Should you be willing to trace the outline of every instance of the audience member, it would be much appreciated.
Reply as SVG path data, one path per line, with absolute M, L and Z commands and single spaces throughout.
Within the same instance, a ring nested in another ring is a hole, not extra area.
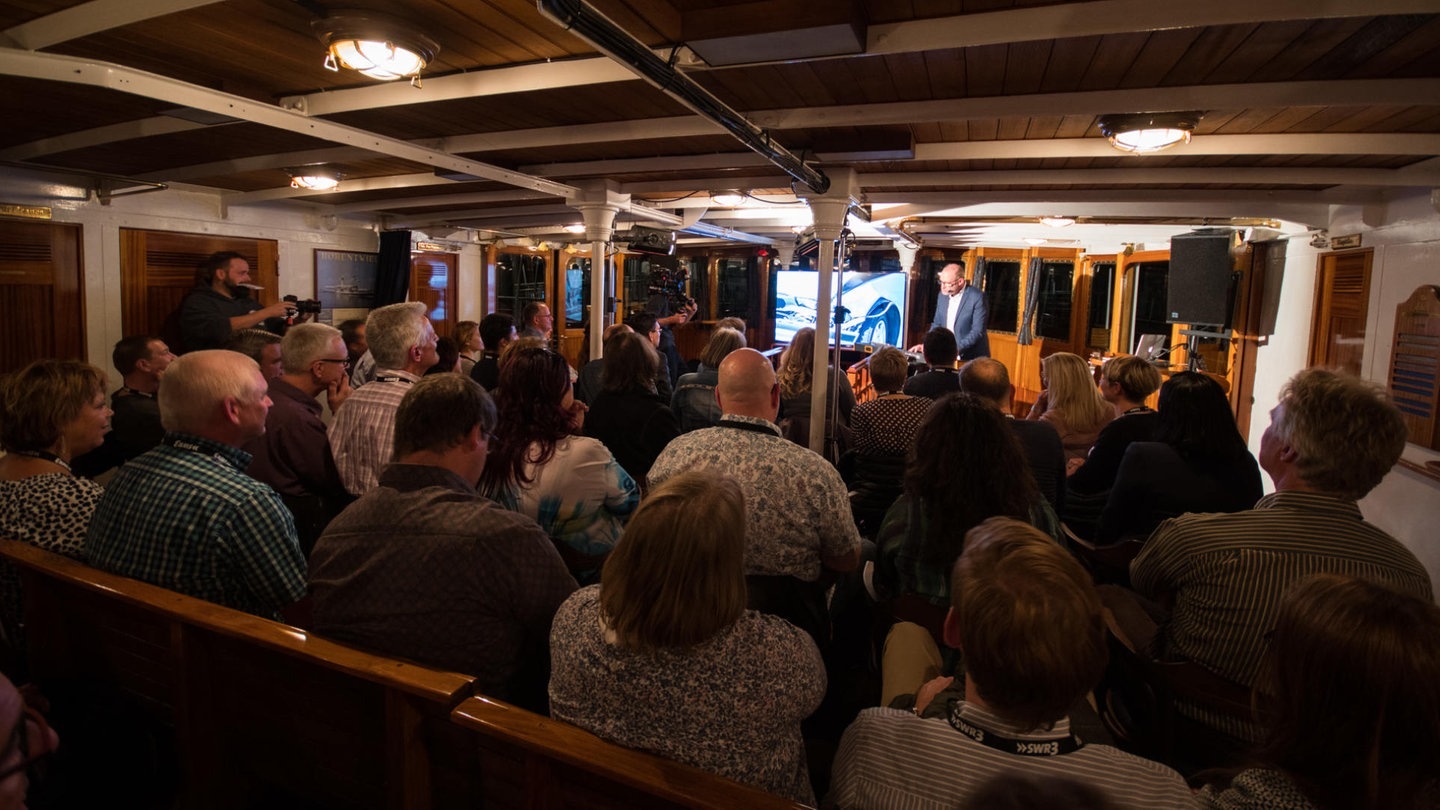
M 603 333 L 602 357 L 587 361 L 581 368 L 575 381 L 575 395 L 576 399 L 587 404 L 592 403 L 601 391 L 603 371 L 605 363 L 603 352 L 604 345 L 609 343 L 613 338 L 622 333 L 628 333 L 634 331 L 625 323 L 615 323 L 606 327 Z M 588 356 L 588 339 L 589 335 L 587 331 L 585 348 L 581 356 Z
M 1114 418 L 1114 409 L 1101 395 L 1092 377 L 1088 363 L 1077 355 L 1059 351 L 1043 359 L 1041 365 L 1042 391 L 1029 413 L 1028 419 L 1039 419 L 1051 423 L 1060 435 L 1067 457 L 1067 472 L 1073 472 L 1083 464 L 1102 429 Z
M 536 520 L 553 541 L 572 573 L 582 582 L 594 580 L 639 501 L 639 487 L 600 440 L 581 435 L 586 405 L 575 401 L 565 358 L 540 346 L 509 349 L 501 364 L 497 401 L 499 421 L 479 486 L 482 493 L 504 506 Z
M 1053 425 L 1046 421 L 1014 419 L 1012 405 L 1014 389 L 1004 364 L 992 358 L 978 358 L 965 364 L 959 372 L 959 389 L 992 403 L 1003 415 L 1006 424 L 1016 436 L 1041 493 L 1056 513 L 1060 516 L 1066 493 L 1066 462 L 1064 450 L 1058 433 Z
M 646 478 L 655 459 L 670 441 L 680 434 L 678 422 L 666 401 L 655 392 L 654 385 L 661 359 L 649 341 L 632 332 L 622 332 L 606 344 L 602 390 L 591 405 L 585 419 L 584 434 L 601 440 L 624 469 L 644 487 Z
M 471 370 L 470 376 L 489 392 L 493 393 L 499 382 L 499 359 L 501 351 L 511 342 L 518 338 L 513 319 L 508 315 L 500 313 L 492 313 L 483 317 L 479 324 L 479 330 L 483 344 L 482 356 Z
M 580 590 L 567 600 L 556 616 L 551 643 L 554 664 L 549 690 L 553 715 L 622 745 L 655 753 L 800 801 L 813 803 L 800 722 L 819 706 L 826 687 L 825 669 L 815 646 L 805 634 L 781 619 L 746 609 L 746 498 L 736 481 L 711 470 L 677 474 L 650 493 L 605 565 L 603 584 Z
M 299 549 L 292 518 L 273 489 L 243 473 L 252 457 L 238 447 L 263 433 L 270 404 L 266 381 L 252 360 L 230 351 L 199 351 L 177 358 L 169 367 L 159 393 L 160 412 L 167 432 L 163 443 L 122 467 L 95 509 L 86 540 L 84 552 L 93 566 L 261 616 L 275 617 L 278 610 L 298 600 L 305 592 L 305 560 Z
M 347 351 L 349 362 L 349 366 L 353 371 L 360 362 L 361 357 L 367 354 L 369 349 L 366 338 L 365 319 L 354 318 L 343 321 L 337 327 L 341 332 Z
M 93 478 L 130 460 L 157 445 L 164 436 L 156 396 L 161 376 L 175 356 L 162 340 L 148 335 L 125 337 L 116 344 L 112 353 L 112 364 L 122 377 L 122 386 L 111 395 L 111 430 L 106 435 L 101 447 L 73 458 L 71 464 L 76 475 Z
M 548 305 L 541 301 L 531 301 L 523 308 L 519 336 L 539 338 L 543 341 L 549 341 L 553 328 L 553 316 Z
M 1277 491 L 1260 499 L 1252 510 L 1229 514 L 1187 515 L 1161 523 L 1131 566 L 1131 580 L 1139 594 L 1173 606 L 1158 636 L 1158 652 L 1168 658 L 1193 660 L 1215 673 L 1245 686 L 1254 685 L 1267 631 L 1275 626 L 1280 600 L 1293 583 L 1313 573 L 1333 573 L 1364 578 L 1426 600 L 1433 599 L 1430 578 L 1411 550 L 1364 520 L 1355 502 L 1375 487 L 1400 457 L 1408 432 L 1400 413 L 1377 387 L 1339 372 L 1308 368 L 1286 383 L 1261 440 L 1260 465 L 1272 478 Z M 1253 740 L 1254 728 L 1181 703 L 1180 711 L 1231 735 Z
M 292 515 L 301 549 L 307 556 L 326 524 L 351 501 L 335 464 L 318 397 L 324 393 L 331 412 L 337 412 L 350 393 L 347 369 L 348 357 L 340 331 L 322 323 L 303 323 L 289 329 L 282 343 L 284 374 L 269 381 L 268 392 L 272 405 L 265 421 L 265 432 L 241 446 L 253 457 L 247 471 L 253 478 L 273 487 Z
M 367 320 L 367 339 L 379 370 L 375 380 L 354 392 L 347 401 L 347 406 L 336 414 L 329 433 L 333 456 L 347 490 L 355 496 L 363 495 L 378 485 L 379 472 L 392 458 L 395 411 L 403 397 L 424 372 L 438 361 L 435 330 L 426 315 L 426 306 L 418 301 L 390 305 L 373 310 Z
M 642 311 L 634 313 L 627 317 L 625 323 L 637 334 L 646 338 L 659 352 L 662 333 L 662 328 L 655 316 L 649 312 Z M 668 401 L 673 395 L 674 378 L 670 376 L 669 362 L 660 364 L 660 368 L 657 374 L 655 386 L 657 392 Z
M 479 332 L 479 326 L 477 322 L 468 320 L 457 323 L 454 330 L 453 337 L 459 348 L 459 373 L 469 376 L 475 365 L 481 358 L 484 344 Z
M 740 483 L 746 502 L 746 573 L 749 579 L 750 607 L 783 616 L 823 640 L 827 634 L 822 568 L 841 572 L 853 570 L 859 562 L 860 539 L 849 510 L 847 490 L 837 471 L 818 454 L 784 439 L 774 422 L 779 406 L 779 386 L 769 359 L 749 348 L 733 351 L 720 364 L 717 394 L 723 415 L 717 426 L 683 434 L 668 445 L 651 468 L 649 482 L 653 487 L 689 469 L 716 469 L 734 476 Z
M 902 393 L 908 369 L 908 359 L 904 353 L 888 345 L 875 352 L 869 360 L 870 377 L 877 395 L 876 399 L 857 405 L 851 414 L 852 446 L 858 453 L 879 456 L 903 456 L 908 450 L 921 421 L 932 403 L 929 398 Z
M 98 368 L 76 361 L 38 360 L 0 379 L 0 493 L 0 536 L 25 542 L 46 550 L 83 559 L 83 544 L 89 521 L 102 495 L 102 487 L 87 479 L 72 474 L 70 459 L 100 446 L 112 414 L 105 400 L 105 376 Z M 0 630 L 15 655 L 24 655 L 20 630 L 22 610 L 19 578 L 11 566 L 0 562 Z
M 1136 356 L 1122 356 L 1109 359 L 1102 368 L 1098 389 L 1102 397 L 1112 408 L 1115 417 L 1101 431 L 1082 466 L 1072 474 L 1067 482 L 1067 490 L 1081 495 L 1103 493 L 1111 488 L 1126 450 L 1132 442 L 1151 441 L 1159 421 L 1158 413 L 1144 402 L 1161 387 L 1160 372 L 1148 361 Z
M 667 295 L 657 293 L 649 296 L 645 309 L 656 318 L 660 331 L 656 348 L 665 367 L 667 380 L 673 385 L 686 370 L 685 364 L 679 353 L 674 334 L 674 328 L 689 321 L 699 309 L 693 300 L 686 301 L 676 310 L 672 301 Z
M 714 328 L 730 328 L 736 330 L 743 336 L 747 335 L 748 328 L 744 319 L 734 316 L 728 316 L 722 318 L 715 322 Z
M 222 348 L 240 353 L 255 361 L 260 368 L 263 376 L 268 380 L 274 379 L 283 373 L 281 338 L 279 334 L 260 329 L 244 329 L 233 332 Z
M 949 574 L 960 555 L 967 531 L 994 515 L 1028 521 L 1053 537 L 1059 535 L 1058 522 L 1046 501 L 1040 495 L 1014 433 L 1006 428 L 1002 415 L 991 404 L 969 393 L 950 394 L 934 404 L 920 427 L 910 453 L 903 495 L 891 508 L 880 530 L 874 583 L 878 593 L 891 601 L 897 616 L 905 618 L 915 596 L 916 619 L 935 632 L 941 615 L 924 607 L 924 602 L 942 611 L 950 603 Z
M 1216 381 L 1198 372 L 1180 372 L 1170 377 L 1160 389 L 1160 410 L 1152 441 L 1134 442 L 1126 451 L 1102 514 L 1095 540 L 1099 543 L 1112 543 L 1125 538 L 1146 538 L 1165 519 L 1193 512 L 1236 512 L 1252 508 L 1263 493 L 1259 468 L 1237 428 L 1223 389 Z
M 30 775 L 36 765 L 55 752 L 59 744 L 58 736 L 41 714 L 28 706 L 20 691 L 4 675 L 0 675 L 0 736 L 5 742 L 0 751 L 0 810 L 25 810 Z
M 233 332 L 262 326 L 277 334 L 283 331 L 290 304 L 282 300 L 265 307 L 251 297 L 251 269 L 247 260 L 237 252 L 223 251 L 211 254 L 196 270 L 196 284 L 183 301 L 180 312 L 181 341 L 184 352 L 223 348 Z
M 716 425 L 722 414 L 715 396 L 715 389 L 718 382 L 718 368 L 724 358 L 737 349 L 746 347 L 746 340 L 741 332 L 729 327 L 715 327 L 701 355 L 699 371 L 681 375 L 678 379 L 671 400 L 671 408 L 677 419 L 682 433 Z
M 939 662 L 939 651 L 926 632 L 908 633 L 921 647 L 909 680 L 918 690 L 914 711 L 875 707 L 862 712 L 843 736 L 836 760 L 827 805 L 839 808 L 953 808 L 964 803 L 991 778 L 1006 772 L 1072 778 L 1101 791 L 1116 808 L 1192 807 L 1195 803 L 1181 775 L 1166 767 L 1104 745 L 1086 744 L 1074 735 L 1066 712 L 1098 683 L 1108 654 L 1102 606 L 1088 575 L 1068 553 L 1038 530 L 1012 519 L 992 518 L 967 533 L 954 575 L 949 611 L 942 626 L 945 642 L 964 652 L 963 697 L 935 700 L 955 679 L 942 678 L 922 683 L 925 670 Z M 887 647 L 886 658 L 911 652 Z
M 395 461 L 384 468 L 378 486 L 349 507 L 328 526 L 311 556 L 310 577 L 315 632 L 333 639 L 417 661 L 429 666 L 475 675 L 484 694 L 543 711 L 550 624 L 556 610 L 576 586 L 551 542 L 533 520 L 500 508 L 478 494 L 474 485 L 483 470 L 497 414 L 492 400 L 476 382 L 460 375 L 434 375 L 415 384 L 402 399 L 395 418 Z
M 813 328 L 806 327 L 797 331 L 780 358 L 777 374 L 781 394 L 780 415 L 782 433 L 793 441 L 808 446 L 812 412 L 813 362 L 816 349 L 816 334 Z M 826 387 L 826 428 L 827 444 L 833 442 L 836 458 L 850 447 L 850 420 L 856 401 L 847 376 L 842 374 L 837 378 L 833 368 L 827 368 L 826 380 L 822 382 Z M 838 401 L 838 419 L 832 418 Z
M 960 390 L 956 363 L 958 352 L 954 333 L 944 327 L 936 327 L 929 330 L 923 338 L 923 355 L 929 370 L 914 375 L 904 384 L 903 393 L 935 399 Z
M 461 357 L 459 345 L 453 338 L 441 337 L 436 340 L 436 349 L 437 359 L 436 363 L 424 371 L 424 375 L 432 375 L 444 373 L 459 373 L 461 366 Z
M 1265 729 L 1251 768 L 1240 773 L 1223 789 L 1208 787 L 1198 796 L 1204 806 L 1229 810 L 1248 808 L 1351 808 L 1355 810 L 1418 810 L 1440 806 L 1440 610 L 1432 603 L 1355 578 L 1319 574 L 1296 584 L 1281 602 L 1262 662 L 1258 684 Z

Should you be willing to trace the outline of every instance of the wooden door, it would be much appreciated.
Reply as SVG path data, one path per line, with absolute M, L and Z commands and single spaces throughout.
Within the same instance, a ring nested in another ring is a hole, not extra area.
M 179 323 L 180 308 L 185 297 L 196 284 L 196 271 L 200 264 L 216 251 L 234 251 L 241 254 L 251 266 L 253 283 L 263 288 L 252 293 L 260 303 L 267 305 L 278 301 L 278 243 L 272 240 L 128 229 L 120 229 L 122 329 L 124 336 L 144 334 L 160 337 L 170 346 L 183 348 Z
M 0 374 L 16 370 L 34 360 L 44 358 L 87 359 L 81 260 L 81 226 L 48 222 L 0 220 Z
M 412 255 L 411 275 L 409 300 L 426 303 L 429 317 L 438 335 L 443 336 L 452 335 L 456 319 L 453 281 L 456 277 L 457 254 L 425 252 Z
M 1321 257 L 1311 338 L 1308 365 L 1343 370 L 1358 376 L 1361 372 L 1366 338 L 1366 325 L 1372 250 L 1326 254 Z

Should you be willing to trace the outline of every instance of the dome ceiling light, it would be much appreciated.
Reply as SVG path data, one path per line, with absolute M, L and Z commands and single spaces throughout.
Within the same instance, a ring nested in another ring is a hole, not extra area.
M 1136 154 L 1143 154 L 1157 152 L 1183 142 L 1188 143 L 1202 113 L 1198 112 L 1169 112 L 1164 113 L 1115 114 L 1101 116 L 1098 123 L 1102 133 L 1117 150 Z
M 363 11 L 339 11 L 311 25 L 328 50 L 324 65 L 333 72 L 341 67 L 355 70 L 369 77 L 386 81 L 409 77 L 417 88 L 421 71 L 438 55 L 439 45 L 429 38 L 412 30 L 400 22 L 373 12 Z

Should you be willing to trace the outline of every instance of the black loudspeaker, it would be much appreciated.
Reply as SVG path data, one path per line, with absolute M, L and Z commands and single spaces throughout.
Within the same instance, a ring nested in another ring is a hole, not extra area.
M 1228 230 L 1210 230 L 1172 236 L 1167 287 L 1167 321 L 1171 323 L 1224 326 L 1229 324 L 1233 279 L 1231 254 L 1232 232 Z

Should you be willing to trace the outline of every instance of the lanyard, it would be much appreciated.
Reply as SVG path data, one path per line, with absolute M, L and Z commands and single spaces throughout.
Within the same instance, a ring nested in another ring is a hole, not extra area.
M 1072 733 L 1063 738 L 1048 740 L 1027 740 L 1004 737 L 971 724 L 960 717 L 959 701 L 950 705 L 947 720 L 951 726 L 961 733 L 986 746 L 1010 754 L 1033 757 L 1049 757 L 1073 753 L 1085 745 Z
M 61 467 L 67 472 L 71 472 L 71 467 L 66 461 L 56 454 L 43 450 L 15 450 L 11 452 L 15 455 L 37 459 L 49 462 Z
M 407 385 L 412 385 L 414 381 L 405 377 L 394 375 L 380 375 L 375 378 L 375 382 L 398 382 Z

